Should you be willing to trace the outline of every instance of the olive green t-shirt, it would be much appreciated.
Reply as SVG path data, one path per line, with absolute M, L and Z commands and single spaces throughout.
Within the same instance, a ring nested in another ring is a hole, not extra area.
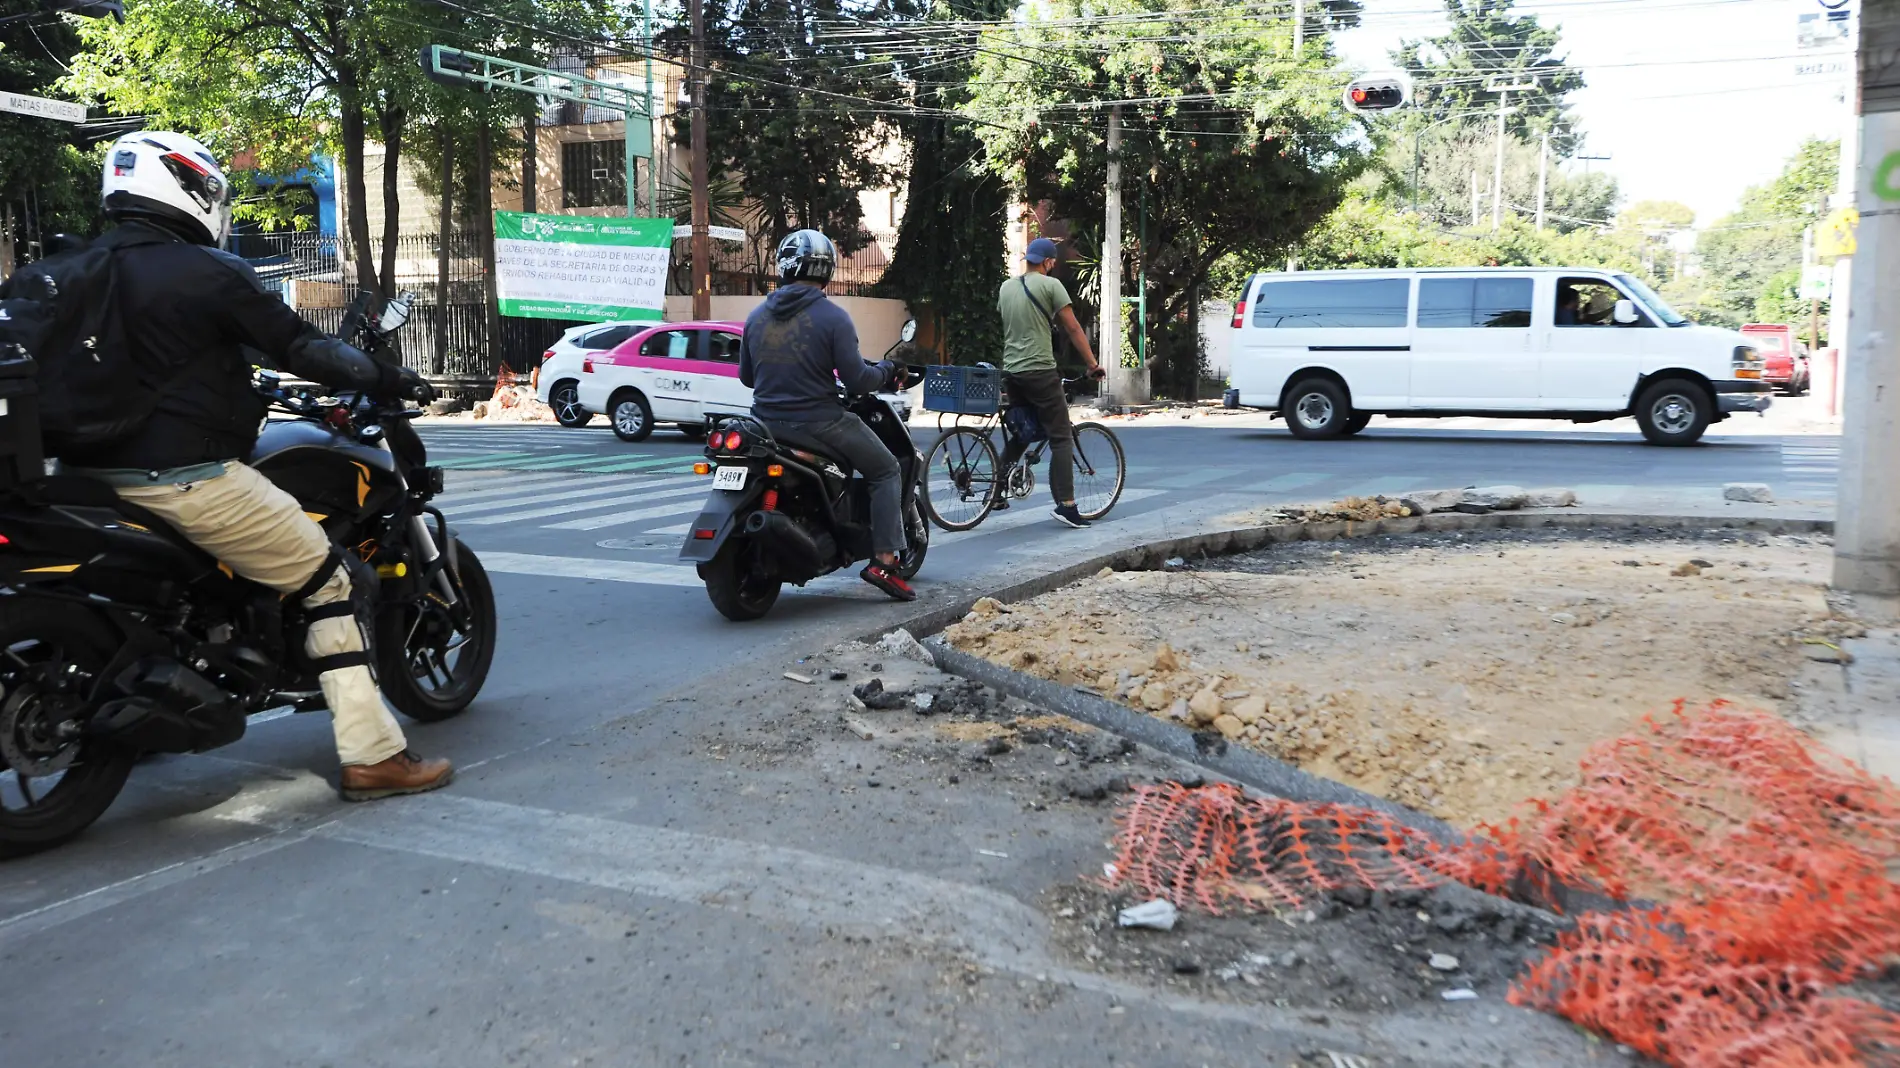
M 1002 365 L 1005 372 L 1014 374 L 1056 369 L 1052 335 L 1052 319 L 1073 302 L 1063 285 L 1054 278 L 1035 271 L 1007 280 L 999 291 L 998 309 L 1004 325 L 1005 335 Z

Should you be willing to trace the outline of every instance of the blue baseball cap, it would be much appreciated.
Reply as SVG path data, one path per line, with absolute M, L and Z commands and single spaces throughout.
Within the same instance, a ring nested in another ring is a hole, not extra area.
M 1031 264 L 1040 264 L 1047 260 L 1056 258 L 1058 254 L 1058 246 L 1055 241 L 1047 238 L 1037 238 L 1028 244 L 1024 257 L 1025 261 Z

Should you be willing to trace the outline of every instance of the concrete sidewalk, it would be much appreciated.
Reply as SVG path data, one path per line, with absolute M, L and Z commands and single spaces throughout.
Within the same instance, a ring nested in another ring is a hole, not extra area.
M 1900 629 L 1870 629 L 1864 637 L 1841 640 L 1838 649 L 1813 645 L 1811 656 L 1822 658 L 1810 664 L 1797 683 L 1797 714 L 1826 746 L 1854 761 L 1874 775 L 1900 782 Z

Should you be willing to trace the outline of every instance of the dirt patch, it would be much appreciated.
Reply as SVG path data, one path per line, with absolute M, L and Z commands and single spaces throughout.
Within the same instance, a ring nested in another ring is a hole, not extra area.
M 1720 532 L 1699 536 L 1635 533 L 1618 538 L 1505 533 L 1416 535 L 1376 542 L 1298 544 L 1156 572 L 1108 573 L 1012 608 L 986 601 L 945 635 L 957 647 L 1026 673 L 1103 693 L 1148 713 L 1220 734 L 1314 771 L 1463 824 L 1502 820 L 1526 798 L 1551 795 L 1569 785 L 1584 749 L 1683 699 L 1698 703 L 1719 698 L 1778 711 L 1805 656 L 1805 639 L 1852 633 L 1856 626 L 1833 611 L 1823 592 L 1832 549 L 1827 538 Z
M 1372 1011 L 1419 1002 L 1442 1003 L 1448 991 L 1468 991 L 1497 1011 L 1513 978 L 1527 962 L 1540 958 L 1566 923 L 1548 914 L 1454 887 L 1397 893 L 1345 889 L 1320 898 L 1311 908 L 1264 916 L 1220 916 L 1184 912 L 1172 931 L 1120 927 L 1119 911 L 1138 902 L 1131 893 L 1084 881 L 1056 887 L 1045 900 L 1059 947 L 1072 958 L 1098 970 L 1154 984 L 1186 988 L 1206 997 L 1300 1009 Z

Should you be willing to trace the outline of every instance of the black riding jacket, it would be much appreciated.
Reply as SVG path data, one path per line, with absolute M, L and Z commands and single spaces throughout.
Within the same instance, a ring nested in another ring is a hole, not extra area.
M 157 225 L 130 220 L 104 235 L 97 244 L 114 249 L 117 299 L 127 342 L 144 350 L 134 354 L 136 365 L 168 369 L 154 414 L 135 434 L 97 450 L 61 458 L 76 466 L 94 468 L 165 469 L 249 457 L 267 408 L 251 384 L 254 362 L 315 382 L 341 389 L 393 390 L 398 369 L 319 331 L 264 288 L 250 265 L 233 254 L 186 241 Z

